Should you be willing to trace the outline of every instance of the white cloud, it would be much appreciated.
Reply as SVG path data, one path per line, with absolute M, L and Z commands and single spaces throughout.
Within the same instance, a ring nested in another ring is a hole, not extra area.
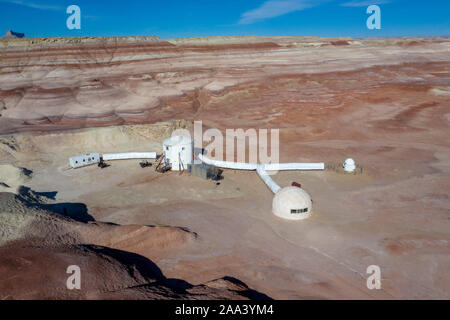
M 30 2 L 26 2 L 18 0 L 2 0 L 1 2 L 11 3 L 14 4 L 28 7 L 41 10 L 63 10 L 63 8 L 62 7 L 49 5 L 32 3 Z
M 259 8 L 252 10 L 246 12 L 242 14 L 240 19 L 239 24 L 251 24 L 262 20 L 276 17 L 284 15 L 288 13 L 302 10 L 313 7 L 319 4 L 322 1 L 316 0 L 317 1 L 305 0 L 270 0 L 263 3 Z
M 390 2 L 389 0 L 367 0 L 365 1 L 352 1 L 341 4 L 341 6 L 354 7 L 364 7 L 372 5 L 375 5 L 386 4 Z

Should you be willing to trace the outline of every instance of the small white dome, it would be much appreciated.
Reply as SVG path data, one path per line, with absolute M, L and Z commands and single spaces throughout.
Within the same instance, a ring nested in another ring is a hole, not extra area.
M 353 172 L 356 168 L 356 165 L 354 160 L 350 158 L 348 159 L 346 159 L 343 165 L 345 171 L 349 172 Z
M 273 200 L 273 206 L 272 210 L 275 215 L 282 218 L 292 220 L 300 220 L 305 219 L 310 217 L 312 213 L 312 202 L 310 197 L 308 193 L 302 189 L 297 187 L 292 186 L 290 187 L 286 187 L 277 192 Z

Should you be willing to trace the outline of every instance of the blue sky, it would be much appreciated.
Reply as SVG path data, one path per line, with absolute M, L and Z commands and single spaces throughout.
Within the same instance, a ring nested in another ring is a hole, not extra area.
M 287 35 L 341 36 L 364 37 L 406 36 L 427 36 L 450 35 L 450 0 L 306 0 L 140 0 L 128 0 L 124 1 L 106 0 L 0 0 L 0 34 L 4 34 L 8 29 L 25 33 L 27 37 L 72 36 L 114 36 L 137 35 L 155 35 L 162 38 L 237 35 L 265 35 L 270 36 Z M 367 15 L 366 8 L 371 4 L 378 4 L 381 9 L 381 30 L 368 30 L 366 26 Z M 66 26 L 67 15 L 66 8 L 73 3 L 81 8 L 81 30 L 69 30 Z

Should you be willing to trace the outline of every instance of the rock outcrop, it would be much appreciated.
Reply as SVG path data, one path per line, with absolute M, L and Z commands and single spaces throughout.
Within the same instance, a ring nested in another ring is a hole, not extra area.
M 179 279 L 167 279 L 152 261 L 136 252 L 157 254 L 162 251 L 195 239 L 195 235 L 183 229 L 170 227 L 124 226 L 93 222 L 85 222 L 87 213 L 81 204 L 50 204 L 45 202 L 46 194 L 38 194 L 24 187 L 19 195 L 8 193 L 0 193 L 0 279 L 0 299 L 232 299 L 269 298 L 251 289 L 236 279 L 227 277 L 196 286 Z M 81 290 L 68 290 L 66 286 L 67 275 L 66 271 L 69 265 L 78 265 L 82 271 L 83 283 Z
M 20 33 L 12 31 L 13 30 L 8 30 L 3 38 L 6 39 L 18 39 L 25 38 L 25 34 L 24 33 Z

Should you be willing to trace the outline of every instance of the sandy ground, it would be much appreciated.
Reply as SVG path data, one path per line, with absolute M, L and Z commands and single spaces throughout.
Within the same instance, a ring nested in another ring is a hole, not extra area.
M 141 169 L 136 161 L 119 161 L 102 170 L 94 166 L 76 170 L 68 170 L 67 158 L 82 150 L 91 150 L 94 141 L 108 141 L 113 132 L 133 132 L 121 141 L 113 138 L 114 150 L 125 151 L 160 143 L 157 138 L 140 136 L 152 126 L 138 126 L 125 130 L 121 127 L 39 135 L 18 135 L 13 138 L 21 150 L 14 155 L 21 160 L 15 164 L 28 164 L 28 169 L 33 171 L 32 178 L 26 185 L 41 192 L 57 192 L 55 202 L 74 202 L 86 204 L 89 213 L 95 220 L 125 225 L 154 225 L 183 227 L 197 235 L 196 240 L 170 250 L 159 250 L 140 248 L 130 235 L 126 249 L 152 259 L 167 277 L 177 277 L 197 285 L 224 276 L 234 276 L 259 291 L 278 299 L 329 298 L 333 299 L 386 298 L 445 298 L 449 296 L 448 260 L 449 246 L 449 204 L 447 192 L 449 186 L 448 149 L 437 146 L 407 143 L 394 147 L 361 146 L 352 153 L 363 168 L 363 174 L 349 175 L 330 167 L 339 166 L 337 161 L 325 160 L 329 169 L 323 172 L 280 172 L 274 178 L 282 187 L 298 180 L 312 196 L 314 203 L 314 215 L 306 221 L 292 222 L 281 220 L 271 213 L 272 194 L 253 172 L 225 171 L 225 177 L 220 186 L 187 174 L 180 175 L 174 172 L 161 175 L 152 168 Z M 380 265 L 382 272 L 382 290 L 371 291 L 366 288 L 366 268 L 373 264 Z M 396 166 L 386 159 L 388 153 L 395 163 L 397 156 L 412 149 L 416 151 L 415 161 Z M 338 159 L 342 149 L 338 142 L 326 141 L 316 145 L 327 149 Z M 434 160 L 427 165 L 428 157 L 419 159 L 420 151 L 428 155 L 430 148 L 436 148 Z M 95 144 L 102 153 L 108 142 Z M 315 145 L 306 142 L 303 149 L 308 150 Z M 166 132 L 165 125 L 159 125 L 157 129 Z M 25 160 L 35 156 L 35 162 Z
M 196 54 L 183 54 L 161 68 L 184 70 L 173 76 L 161 70 L 160 79 L 150 87 L 162 94 L 154 86 L 170 87 L 167 82 L 183 85 L 182 78 L 194 70 L 210 80 L 201 83 L 202 89 L 186 88 L 185 94 L 166 97 L 151 114 L 127 118 L 126 122 L 149 123 L 142 125 L 64 131 L 9 134 L 0 137 L 0 162 L 26 168 L 33 172 L 31 178 L 22 183 L 38 192 L 57 192 L 55 201 L 83 203 L 94 220 L 125 225 L 152 225 L 182 227 L 197 235 L 195 240 L 157 254 L 130 245 L 126 248 L 152 259 L 167 277 L 175 277 L 196 285 L 225 276 L 236 277 L 254 289 L 276 299 L 450 299 L 450 202 L 449 83 L 448 42 L 409 41 L 397 43 L 377 41 L 332 48 L 311 39 L 311 48 L 287 40 L 277 39 L 286 51 L 265 46 L 249 48 L 195 47 Z M 113 162 L 111 167 L 102 170 L 96 167 L 67 171 L 68 157 L 89 152 L 161 151 L 161 142 L 173 129 L 173 124 L 154 122 L 167 119 L 203 120 L 205 128 L 280 128 L 280 161 L 326 162 L 327 170 L 320 172 L 282 172 L 273 177 L 283 187 L 295 181 L 301 183 L 313 199 L 313 216 L 306 221 L 292 222 L 279 219 L 271 213 L 272 194 L 254 172 L 224 171 L 225 178 L 220 186 L 186 174 L 157 174 L 153 168 L 141 169 L 136 161 Z M 68 106 L 51 99 L 51 104 L 67 106 L 64 112 L 77 112 L 84 117 L 70 123 L 57 112 L 42 123 L 41 130 L 110 125 L 116 122 L 89 116 L 78 106 Z M 10 117 L 3 132 L 35 130 L 40 127 L 39 121 L 24 121 L 29 104 L 26 99 L 3 112 L 3 123 Z M 366 268 L 371 265 L 381 266 L 382 290 L 368 290 Z M 19 89 L 28 85 L 28 79 L 2 83 L 4 100 L 11 102 Z M 347 157 L 353 157 L 362 168 L 362 174 L 348 175 L 337 169 Z M 69 77 L 68 69 L 54 78 L 44 78 L 35 83 L 55 85 L 62 77 L 64 86 L 76 86 Z M 111 72 L 137 73 L 139 63 L 153 71 L 155 61 L 135 62 Z M 121 79 L 102 79 L 112 91 L 104 95 L 109 98 Z M 84 76 L 98 77 L 98 63 L 94 69 L 83 69 Z M 199 63 L 198 51 L 215 57 Z M 133 88 L 137 89 L 149 85 L 140 77 Z M 90 99 L 95 106 L 101 94 L 95 91 Z M 36 89 L 36 95 L 62 93 Z M 246 57 L 230 54 L 237 49 Z M 109 110 L 107 104 L 94 110 Z M 45 113 L 45 105 L 39 105 L 38 110 Z M 211 69 L 212 60 L 220 70 Z M 209 78 L 221 79 L 215 85 Z M 253 76 L 244 79 L 243 72 Z M 231 81 L 225 86 L 224 77 Z

